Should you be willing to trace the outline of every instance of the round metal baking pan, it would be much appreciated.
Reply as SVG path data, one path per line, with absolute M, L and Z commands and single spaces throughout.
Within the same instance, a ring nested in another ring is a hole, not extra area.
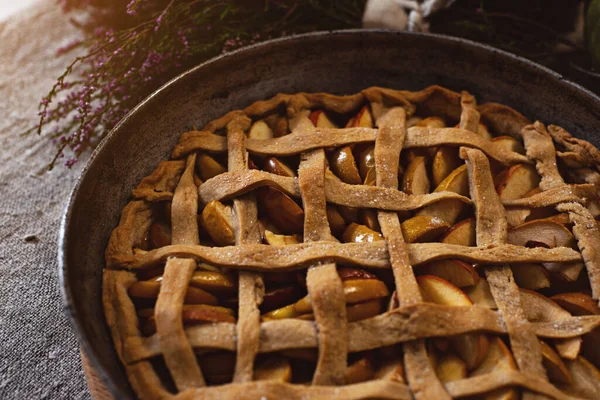
M 280 92 L 321 91 L 339 94 L 351 94 L 373 85 L 416 91 L 434 83 L 456 90 L 469 90 L 479 102 L 494 101 L 514 107 L 531 119 L 561 125 L 574 135 L 600 146 L 600 98 L 542 66 L 502 51 L 466 40 L 443 36 L 375 30 L 350 30 L 307 34 L 270 41 L 217 57 L 180 75 L 152 94 L 127 115 L 108 135 L 93 153 L 71 195 L 61 223 L 58 259 L 64 304 L 76 334 L 93 367 L 115 397 L 121 399 L 134 397 L 113 345 L 103 314 L 101 280 L 104 263 L 104 252 L 111 231 L 117 224 L 122 209 L 130 198 L 131 190 L 163 160 L 168 158 L 181 133 L 195 126 L 199 127 L 231 110 L 242 108 L 257 100 L 269 98 Z

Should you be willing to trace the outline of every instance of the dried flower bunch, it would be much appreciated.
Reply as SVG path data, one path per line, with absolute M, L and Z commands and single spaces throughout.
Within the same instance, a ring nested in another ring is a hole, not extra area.
M 73 15 L 71 19 L 84 33 L 85 39 L 70 43 L 58 51 L 62 53 L 79 49 L 81 55 L 74 58 L 39 105 L 39 122 L 26 133 L 43 134 L 57 146 L 56 155 L 49 165 L 51 170 L 59 159 L 66 159 L 63 164 L 71 168 L 83 152 L 94 147 L 112 127 L 140 101 L 172 77 L 193 65 L 225 52 L 266 39 L 316 30 L 351 28 L 359 27 L 365 0 L 337 2 L 331 0 L 289 1 L 262 0 L 217 2 L 206 0 L 120 0 L 58 0 L 64 11 Z

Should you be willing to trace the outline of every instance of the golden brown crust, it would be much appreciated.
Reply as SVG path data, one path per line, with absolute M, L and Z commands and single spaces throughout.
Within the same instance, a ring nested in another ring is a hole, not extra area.
M 326 400 L 331 399 L 340 399 L 348 400 L 369 398 L 380 399 L 389 399 L 408 400 L 412 398 L 411 394 L 406 385 L 388 380 L 381 380 L 344 386 L 316 386 L 294 385 L 282 382 L 268 381 L 256 381 L 243 385 L 235 384 L 224 386 L 211 387 L 204 389 L 195 389 L 178 394 L 177 399 L 229 399 L 236 400 L 242 398 L 255 399 L 268 398 L 298 400 L 309 398 Z
M 525 156 L 505 149 L 475 133 L 458 128 L 436 128 L 412 127 L 408 129 L 407 137 L 404 144 L 405 148 L 411 148 L 430 147 L 440 145 L 465 146 L 472 147 L 482 150 L 488 156 L 504 165 L 510 165 L 520 163 L 530 163 L 531 161 Z
M 157 168 L 152 174 L 142 179 L 137 188 L 132 191 L 132 196 L 137 199 L 143 199 L 147 201 L 159 201 L 171 199 L 174 191 L 184 170 L 186 163 L 182 160 L 176 160 L 174 161 L 162 161 Z
M 307 291 L 310 298 L 318 332 L 318 349 L 319 353 L 313 380 L 313 385 L 343 385 L 345 381 L 348 348 L 346 339 L 347 333 L 346 303 L 342 282 L 337 272 L 335 264 L 313 265 L 308 268 L 306 279 Z M 304 222 L 304 242 L 319 241 L 337 241 L 330 233 L 326 212 L 326 201 L 324 188 L 326 159 L 323 149 L 312 151 L 303 155 L 298 172 L 299 189 L 302 194 L 305 217 Z M 309 125 L 306 116 L 304 122 L 296 119 L 294 128 L 298 129 Z
M 254 361 L 259 347 L 259 340 L 260 312 L 258 307 L 262 302 L 264 294 L 264 284 L 260 274 L 247 271 L 242 271 L 239 275 L 238 304 L 237 344 L 236 348 L 237 354 L 233 382 L 248 382 L 253 380 Z M 249 244 L 260 243 L 261 238 L 258 226 L 258 219 L 256 201 L 254 194 L 248 194 L 234 200 L 234 209 L 235 218 L 236 244 Z M 248 157 L 245 147 L 246 136 L 244 132 L 250 125 L 251 120 L 242 114 L 227 125 L 228 169 L 233 172 L 238 173 L 248 170 Z
M 156 327 L 160 345 L 163 349 L 163 357 L 178 390 L 182 391 L 186 389 L 206 385 L 191 345 L 186 335 L 183 327 L 182 312 L 185 293 L 192 275 L 197 266 L 194 260 L 174 258 L 167 261 L 160 290 L 155 308 Z
M 478 106 L 478 110 L 480 113 L 481 121 L 499 135 L 506 135 L 518 138 L 520 137 L 523 127 L 531 123 L 529 120 L 517 111 L 507 106 L 495 103 L 488 103 Z
M 246 148 L 252 154 L 263 156 L 289 156 L 320 148 L 331 148 L 352 144 L 374 142 L 378 130 L 367 128 L 347 128 L 343 129 L 323 128 L 317 128 L 310 132 L 296 131 L 286 136 L 264 140 L 252 139 L 247 140 Z M 467 146 L 479 148 L 490 157 L 505 165 L 531 162 L 526 156 L 507 150 L 491 142 L 476 134 L 460 128 L 440 128 L 410 127 L 408 131 L 404 145 L 406 149 L 442 145 Z M 194 131 L 185 133 L 173 152 L 172 157 L 177 158 L 182 157 L 192 152 L 201 150 L 211 152 L 224 152 L 227 147 L 226 138 L 206 131 Z
M 133 257 L 134 253 L 133 249 L 142 243 L 152 221 L 152 212 L 148 204 L 143 201 L 132 201 L 123 209 L 119 224 L 112 232 L 105 254 L 106 263 L 109 268 L 117 264 L 119 259 Z
M 286 271 L 305 268 L 311 263 L 343 262 L 348 264 L 381 269 L 390 268 L 389 256 L 386 243 L 382 242 L 364 243 L 351 243 L 312 242 L 280 246 L 262 245 L 244 245 L 218 248 L 201 246 L 179 245 L 167 246 L 131 256 L 117 256 L 111 268 L 143 269 L 158 265 L 171 257 L 193 258 L 212 265 L 235 269 L 244 269 L 256 271 Z M 507 244 L 490 247 L 467 247 L 458 245 L 437 243 L 410 243 L 407 247 L 410 264 L 414 266 L 432 261 L 455 258 L 469 262 L 495 264 L 507 263 L 558 262 L 573 262 L 582 260 L 581 254 L 571 248 L 559 247 L 549 249 L 541 247 L 531 248 Z
M 533 125 L 529 125 L 523 128 L 522 135 L 527 153 L 527 156 L 535 160 L 538 173 L 541 177 L 539 187 L 544 191 L 564 186 L 565 183 L 558 170 L 556 160 L 556 151 L 552 140 L 543 124 L 537 121 Z
M 117 353 L 122 362 L 126 365 L 126 369 L 129 380 L 134 390 L 144 399 L 159 399 L 168 395 L 150 362 L 142 361 L 131 365 L 127 364 L 125 345 L 128 341 L 136 341 L 141 342 L 142 338 L 138 328 L 138 321 L 134 306 L 127 293 L 127 288 L 137 279 L 132 272 L 110 270 L 106 269 L 103 273 L 103 304 L 106 318 Z
M 424 303 L 416 305 L 401 307 L 369 319 L 348 324 L 348 352 L 358 352 L 410 341 L 415 339 L 482 331 L 502 334 L 506 333 L 506 327 L 499 313 L 482 307 L 453 307 Z M 317 331 L 313 322 L 296 319 L 284 319 L 263 322 L 260 327 L 260 353 L 269 353 L 281 350 L 296 349 L 313 349 L 318 347 Z M 213 348 L 234 351 L 236 338 L 234 323 L 212 323 L 186 327 L 186 332 L 191 344 L 195 348 Z M 545 338 L 566 339 L 589 332 L 600 326 L 600 316 L 580 316 L 549 322 L 531 322 L 532 328 L 536 335 Z M 124 344 L 124 361 L 129 364 L 159 355 L 162 351 L 156 335 L 140 340 L 131 339 Z
M 600 326 L 600 317 L 586 316 L 528 322 L 519 302 L 519 293 L 507 263 L 514 269 L 525 263 L 585 262 L 595 299 L 600 295 L 600 233 L 586 205 L 597 195 L 599 150 L 558 127 L 533 124 L 512 108 L 492 103 L 477 105 L 472 95 L 434 86 L 415 92 L 374 87 L 349 96 L 314 93 L 282 94 L 229 113 L 200 129 L 184 133 L 171 156 L 188 160 L 165 161 L 132 192 L 135 199 L 124 208 L 118 228 L 113 231 L 106 252 L 107 269 L 104 273 L 104 309 L 113 340 L 135 391 L 143 398 L 170 397 L 148 359 L 162 354 L 181 398 L 283 397 L 288 398 L 405 398 L 432 399 L 481 395 L 503 388 L 521 387 L 526 397 L 570 398 L 547 382 L 536 337 L 553 338 L 560 356 L 575 359 L 581 344 L 579 336 Z M 422 339 L 473 332 L 507 334 L 520 370 L 470 377 L 441 385 L 430 362 Z M 484 270 L 499 312 L 479 307 L 447 307 L 424 303 L 412 267 L 443 259 L 457 259 L 478 264 Z M 461 156 L 467 161 L 472 201 L 451 191 L 412 196 L 398 190 L 399 154 L 404 149 L 432 148 L 437 146 L 462 147 Z M 184 327 L 180 317 L 184 294 L 197 261 L 239 271 L 238 324 L 220 322 Z M 437 243 L 404 243 L 397 212 L 411 211 L 450 198 L 475 206 L 477 247 L 470 247 Z M 337 262 L 393 271 L 400 308 L 357 322 L 346 323 L 344 291 L 335 266 Z M 262 245 L 254 189 L 268 185 L 302 201 L 304 212 L 304 243 L 282 246 Z M 308 269 L 307 286 L 316 322 L 294 319 L 260 322 L 259 308 L 265 292 L 260 272 Z M 531 248 L 506 244 L 507 216 L 523 222 L 533 209 L 551 207 L 569 214 L 580 252 L 569 247 Z M 345 386 L 320 386 L 345 384 L 346 354 L 376 349 L 402 343 L 408 385 L 380 380 Z M 320 352 L 312 386 L 252 380 L 256 354 L 315 347 Z M 375 209 L 385 241 L 370 243 L 337 243 L 330 231 L 325 206 L 329 203 L 344 207 Z M 335 178 L 326 166 L 324 148 L 373 145 L 377 186 L 350 185 Z M 121 269 L 143 270 L 167 262 L 156 310 L 157 333 L 147 338 L 140 334 L 136 310 L 127 292 L 137 276 Z M 198 245 L 197 208 L 213 200 L 232 200 L 236 245 L 218 248 Z M 499 165 L 534 164 L 541 178 L 540 193 L 521 199 L 500 201 L 493 185 L 488 157 Z M 233 384 L 200 388 L 204 383 L 193 350 L 218 349 L 237 352 Z M 148 251 L 141 250 L 153 217 L 149 202 L 171 201 L 172 245 Z M 311 110 L 321 109 L 340 117 L 357 112 L 367 103 L 377 128 L 315 128 L 308 117 Z M 303 155 L 298 179 L 248 169 L 248 153 L 259 157 Z M 195 191 L 194 162 L 197 151 L 227 154 L 228 172 L 207 180 Z M 270 139 L 245 138 L 253 119 L 265 118 L 272 127 L 274 113 L 285 114 L 283 128 Z M 494 135 L 509 135 L 524 142 L 527 156 L 516 153 L 478 134 L 480 120 Z M 457 128 L 406 127 L 407 116 L 440 116 L 449 124 L 459 123 Z M 556 155 L 569 169 L 570 180 L 586 185 L 566 184 L 556 165 Z
M 477 133 L 480 118 L 480 114 L 477 110 L 477 105 L 474 97 L 466 91 L 461 91 L 461 115 L 459 124 L 459 128 L 467 130 L 473 132 Z
M 598 226 L 588 210 L 580 204 L 576 203 L 565 203 L 557 206 L 557 209 L 562 212 L 568 212 L 571 220 L 574 222 L 573 233 L 577 240 L 586 266 L 594 299 L 599 300 L 600 296 L 600 232 Z
M 395 107 L 382 114 L 376 121 L 380 129 L 375 144 L 376 185 L 397 190 L 398 184 L 399 157 L 406 137 L 406 113 L 403 108 Z M 411 267 L 402 234 L 400 222 L 396 213 L 385 211 L 378 211 L 378 219 L 383 235 L 387 239 L 390 261 L 396 286 L 398 300 L 401 305 L 408 305 L 423 301 Z M 412 392 L 416 399 L 424 399 L 431 398 L 444 399 L 449 398 L 431 366 L 423 340 L 405 343 L 403 347 L 407 378 Z
M 584 140 L 580 139 L 574 137 L 564 129 L 555 125 L 548 125 L 548 132 L 555 142 L 562 146 L 565 151 L 558 151 L 557 153 L 560 158 L 567 160 L 570 156 L 574 158 L 572 162 L 568 162 L 569 167 L 595 167 L 597 170 L 600 163 L 600 151 L 590 143 Z
M 491 267 L 485 266 L 485 274 L 493 297 L 507 327 L 512 351 L 519 369 L 539 379 L 540 384 L 534 386 L 538 388 L 544 386 L 554 387 L 548 383 L 546 373 L 542 363 L 542 355 L 539 342 L 527 319 L 519 301 L 519 290 L 509 266 L 505 265 Z M 505 210 L 495 189 L 488 159 L 478 149 L 461 149 L 461 157 L 465 158 L 468 168 L 471 197 L 475 208 L 476 228 L 476 241 L 478 246 L 500 245 L 507 242 L 507 223 Z
M 327 202 L 350 207 L 378 208 L 385 210 L 397 211 L 414 210 L 438 201 L 449 199 L 458 199 L 469 204 L 469 199 L 455 193 L 442 191 L 423 195 L 409 195 L 400 191 L 383 187 L 347 184 L 331 177 L 326 176 L 324 182 L 325 195 Z M 248 192 L 259 187 L 267 186 L 276 188 L 293 197 L 301 197 L 295 178 L 285 177 L 262 171 L 250 170 L 240 174 L 224 173 L 208 180 L 199 189 L 200 200 L 205 204 L 214 200 L 225 200 Z M 328 176 L 332 172 L 327 171 Z
M 205 385 L 204 377 L 197 362 L 193 349 L 185 333 L 182 316 L 184 298 L 191 278 L 197 263 L 192 259 L 184 259 L 170 258 L 166 263 L 160 290 L 155 307 L 156 328 L 161 348 L 164 348 L 163 357 L 178 390 L 182 391 L 186 389 Z M 186 168 L 180 181 L 175 190 L 171 208 L 172 244 L 193 245 L 199 244 L 198 224 L 196 218 L 198 207 L 198 198 L 197 189 L 194 183 L 194 171 L 196 154 L 188 156 Z

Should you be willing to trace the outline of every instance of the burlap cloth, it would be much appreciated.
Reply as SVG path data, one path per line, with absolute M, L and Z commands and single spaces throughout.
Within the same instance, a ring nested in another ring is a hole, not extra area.
M 22 138 L 19 134 L 36 122 L 36 105 L 73 57 L 73 53 L 57 57 L 56 50 L 70 41 L 78 34 L 61 12 L 55 0 L 45 0 L 0 24 L 0 399 L 90 399 L 79 355 L 79 346 L 64 312 L 59 291 L 57 267 L 57 238 L 60 218 L 67 198 L 82 166 L 77 164 L 72 170 L 60 166 L 50 173 L 46 172 L 46 166 L 53 155 L 53 145 L 34 134 Z

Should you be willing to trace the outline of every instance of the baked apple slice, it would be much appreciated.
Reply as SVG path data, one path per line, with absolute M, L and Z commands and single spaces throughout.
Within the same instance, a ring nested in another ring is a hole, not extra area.
M 265 171 L 275 174 L 287 177 L 296 177 L 296 173 L 288 166 L 284 163 L 278 159 L 274 157 L 269 157 L 264 161 L 264 165 L 263 167 Z
M 525 194 L 539 186 L 540 178 L 534 166 L 527 164 L 516 164 L 507 169 L 504 170 L 497 175 L 494 180 L 496 186 L 496 190 L 501 200 L 513 200 L 523 198 Z
M 171 227 L 165 223 L 159 222 L 154 222 L 150 226 L 148 234 L 148 241 L 151 249 L 160 248 L 166 246 L 171 245 L 172 241 L 171 236 Z
M 464 163 L 459 157 L 457 148 L 455 147 L 441 146 L 435 153 L 432 160 L 432 175 L 433 185 L 436 187 L 453 171 Z
M 335 150 L 332 154 L 329 160 L 330 168 L 343 182 L 356 185 L 362 183 L 352 150 L 350 146 L 345 146 Z
M 471 287 L 467 287 L 463 288 L 463 289 L 473 303 L 477 306 L 495 310 L 498 308 L 493 297 L 488 283 L 485 279 L 481 278 L 475 285 Z
M 418 267 L 418 272 L 427 275 L 434 275 L 447 281 L 458 287 L 473 286 L 479 281 L 480 277 L 479 275 L 473 266 L 460 260 L 447 259 L 449 260 L 441 260 L 432 262 Z
M 285 306 L 294 302 L 300 298 L 303 294 L 298 285 L 287 285 L 289 286 L 284 286 L 273 289 L 267 291 L 263 297 L 263 301 L 260 307 L 262 312 L 275 310 Z
M 264 380 L 283 382 L 290 382 L 292 377 L 292 368 L 290 362 L 287 358 L 274 354 L 269 354 L 265 359 L 258 363 L 254 372 L 254 379 L 258 381 L 266 381 Z
M 541 348 L 543 360 L 543 364 L 547 372 L 549 379 L 552 381 L 568 384 L 572 381 L 571 375 L 569 371 L 565 365 L 563 361 L 554 349 L 543 341 L 540 341 Z
M 537 292 L 520 288 L 520 301 L 526 317 L 531 322 L 549 322 L 558 321 L 570 318 L 571 314 L 562 308 L 556 303 L 547 297 Z M 582 340 L 579 336 L 575 338 L 555 340 L 554 343 L 558 352 L 562 358 L 574 359 L 580 352 Z
M 451 353 L 447 353 L 437 357 L 435 367 L 436 373 L 441 382 L 445 383 L 466 378 L 468 375 L 467 367 L 464 361 L 459 357 Z
M 184 304 L 182 311 L 182 321 L 184 325 L 188 325 L 199 324 L 209 322 L 227 322 L 234 323 L 235 321 L 234 311 L 229 308 L 217 306 L 213 306 L 204 304 Z M 156 322 L 154 314 L 154 308 L 139 309 L 137 313 L 142 320 L 141 325 L 142 333 L 146 336 L 150 336 L 156 333 Z
M 579 397 L 592 399 L 597 398 L 600 391 L 600 372 L 594 365 L 584 358 L 580 356 L 573 360 L 565 360 L 565 364 L 571 375 L 572 379 L 571 385 L 564 385 L 560 387 L 568 393 Z
M 202 211 L 200 220 L 203 228 L 217 245 L 224 246 L 235 244 L 235 235 L 233 227 L 233 219 L 231 206 L 225 205 L 217 200 L 215 200 L 208 203 Z
M 373 209 L 362 209 L 361 212 L 361 220 L 365 226 L 366 225 L 369 228 L 375 231 L 380 232 L 381 232 L 381 228 L 379 224 L 377 213 L 377 211 Z
M 490 139 L 496 146 L 509 151 L 514 152 L 525 155 L 526 153 L 525 149 L 520 141 L 510 136 L 501 136 Z
M 444 128 L 447 126 L 445 121 L 443 118 L 436 116 L 432 116 L 422 119 L 421 119 L 415 122 L 414 126 L 421 127 L 431 128 L 435 129 L 440 128 Z
M 323 110 L 315 110 L 310 113 L 309 118 L 315 127 L 328 128 L 337 128 L 337 125 L 334 124 Z
M 402 190 L 408 194 L 415 195 L 421 195 L 429 193 L 430 188 L 430 184 L 427 172 L 426 158 L 422 156 L 414 158 L 408 165 L 403 176 L 402 183 Z
M 190 281 L 190 285 L 197 288 L 219 295 L 231 295 L 237 292 L 237 279 L 231 274 L 221 272 L 204 270 L 198 270 L 194 272 Z
M 417 212 L 416 216 L 427 216 L 436 217 L 451 225 L 455 223 L 464 206 L 462 201 L 455 199 L 446 199 L 427 206 Z M 435 192 L 446 191 L 457 193 L 464 196 L 469 196 L 469 185 L 467 169 L 466 165 L 462 165 L 453 171 L 436 187 Z
M 444 220 L 435 216 L 423 215 L 417 215 L 401 223 L 402 232 L 405 242 L 409 243 L 420 242 L 432 242 L 448 229 L 450 225 Z
M 375 279 L 355 279 L 343 281 L 344 291 L 347 305 L 369 302 L 389 296 L 389 291 L 386 285 L 382 281 Z M 309 294 L 295 303 L 270 312 L 263 316 L 264 319 L 270 319 L 293 318 L 312 313 L 312 304 Z M 367 312 L 363 309 L 362 311 L 360 309 L 356 312 L 356 316 L 360 316 L 362 312 Z M 369 306 L 364 307 L 369 309 Z
M 142 299 L 157 299 L 160 289 L 161 283 L 156 281 L 138 281 L 129 286 L 128 291 L 130 297 Z M 186 292 L 184 300 L 185 304 L 198 304 L 217 305 L 218 301 L 216 297 L 202 289 L 191 286 L 189 286 Z
M 355 118 L 352 119 L 353 123 L 348 126 L 360 127 L 373 128 L 373 121 L 371 113 L 368 106 L 366 105 L 361 108 L 361 109 Z
M 374 379 L 391 380 L 400 383 L 405 383 L 404 375 L 404 371 L 403 364 L 401 358 L 398 357 L 390 359 L 383 360 L 377 369 L 374 374 Z
M 588 315 L 600 315 L 600 310 L 597 303 L 590 295 L 580 292 L 569 292 L 567 293 L 562 293 L 552 296 L 551 299 L 564 309 L 573 315 L 577 316 Z
M 535 247 L 544 247 L 548 248 L 561 247 L 577 248 L 576 240 L 568 228 L 558 222 L 548 219 L 544 219 L 526 222 L 509 230 L 507 239 L 508 243 L 520 246 Z M 556 273 L 564 279 L 568 281 L 575 281 L 583 268 L 583 263 L 578 262 L 572 263 L 544 263 L 543 265 L 548 271 Z
M 486 356 L 479 366 L 471 372 L 470 376 L 477 376 L 492 373 L 501 373 L 504 371 L 517 370 L 516 364 L 511 352 L 501 339 L 497 337 L 495 337 L 490 340 L 489 349 Z M 517 400 L 519 398 L 517 389 L 513 388 L 502 388 L 487 394 L 485 399 Z
M 274 137 L 273 130 L 269 126 L 264 120 L 258 120 L 252 124 L 248 133 L 248 138 L 252 139 L 261 140 L 270 139 Z
M 470 299 L 462 290 L 443 279 L 431 275 L 417 276 L 417 281 L 421 290 L 424 301 L 429 301 L 438 304 L 453 306 L 473 306 L 473 302 Z M 476 368 L 484 359 L 488 353 L 489 341 L 486 335 L 480 334 L 464 334 L 450 338 L 458 354 L 465 362 L 469 370 Z
M 257 190 L 258 194 L 258 200 L 267 214 L 271 222 L 282 232 L 288 234 L 301 234 L 303 230 L 304 220 L 304 213 L 301 207 L 293 200 L 288 196 L 279 190 L 269 187 L 262 187 Z
M 337 236 L 344 232 L 346 228 L 346 222 L 339 210 L 335 205 L 328 204 L 326 208 L 326 213 L 328 221 L 332 234 Z
M 458 222 L 452 226 L 444 233 L 440 239 L 441 243 L 449 244 L 453 244 L 465 246 L 476 246 L 476 226 L 474 218 L 468 218 Z
M 207 180 L 213 177 L 226 172 L 228 170 L 212 157 L 207 154 L 203 153 L 198 153 L 196 159 L 196 170 L 200 178 L 204 180 Z
M 367 354 L 356 361 L 349 365 L 346 371 L 345 381 L 346 385 L 358 383 L 366 381 L 373 379 L 375 373 L 373 363 L 371 359 Z
M 518 264 L 511 267 L 515 281 L 519 287 L 532 290 L 536 290 L 549 287 L 551 284 L 548 271 L 540 264 Z
M 301 243 L 301 238 L 297 235 L 282 235 L 273 233 L 269 230 L 265 229 L 264 234 L 264 238 L 267 244 L 275 246 L 282 246 Z
M 375 168 L 374 145 L 369 145 L 360 150 L 358 160 L 359 158 L 359 172 L 364 184 L 367 185 L 375 185 L 375 181 L 376 175 Z
M 380 233 L 373 230 L 364 225 L 360 225 L 355 223 L 351 223 L 345 230 L 342 236 L 342 241 L 346 243 L 352 243 L 350 242 L 360 243 L 377 241 L 379 240 L 383 240 L 383 237 Z
M 383 305 L 381 299 L 378 299 L 369 301 L 348 306 L 347 305 L 346 312 L 348 322 L 360 321 L 361 320 L 373 317 L 382 313 L 383 309 Z

